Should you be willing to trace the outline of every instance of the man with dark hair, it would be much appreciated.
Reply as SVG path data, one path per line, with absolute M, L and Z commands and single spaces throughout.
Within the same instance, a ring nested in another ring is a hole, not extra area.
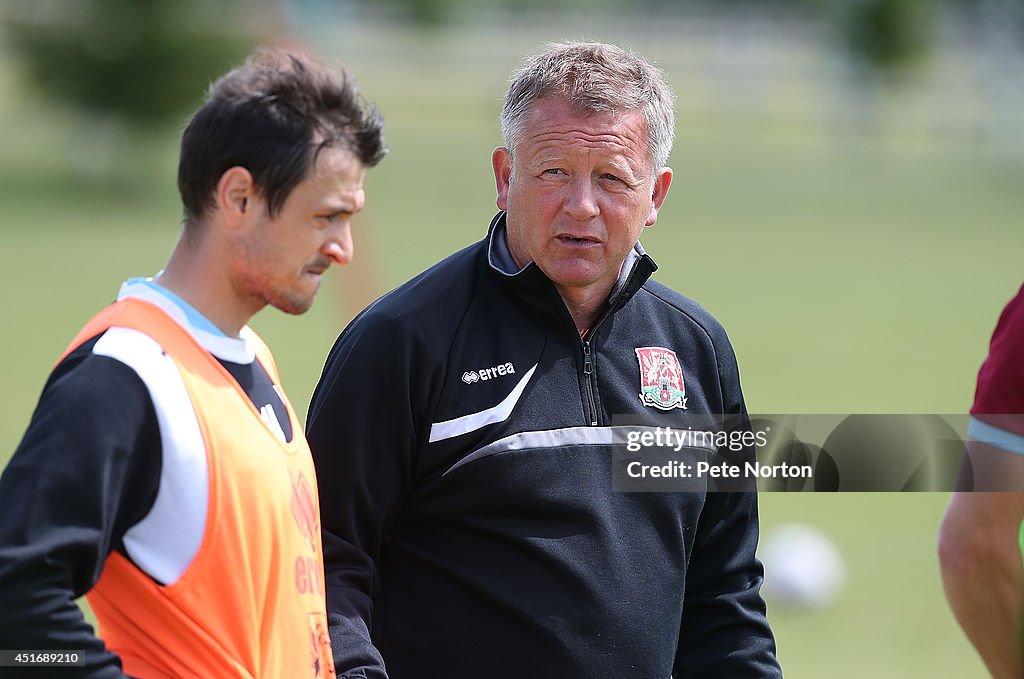
M 364 207 L 364 172 L 384 155 L 381 117 L 350 80 L 303 56 L 264 50 L 216 82 L 182 136 L 179 175 L 186 224 L 165 269 L 152 279 L 131 279 L 123 285 L 116 302 L 89 321 L 67 349 L 50 376 L 24 438 L 0 480 L 0 638 L 5 649 L 72 649 L 85 664 L 75 676 L 330 677 L 334 671 L 327 632 L 316 481 L 307 443 L 282 389 L 270 351 L 245 324 L 267 303 L 293 315 L 307 311 L 330 264 L 346 264 L 352 256 L 351 218 Z M 95 636 L 74 601 L 85 594 L 100 624 Z
M 306 428 L 320 483 L 331 638 L 339 677 L 385 678 L 637 677 L 781 677 L 759 589 L 763 571 L 755 558 L 757 515 L 755 493 L 703 492 L 617 492 L 612 482 L 616 416 L 653 426 L 679 426 L 683 412 L 746 417 L 735 358 L 723 328 L 697 304 L 649 279 L 656 266 L 637 241 L 645 227 L 654 225 L 673 178 L 667 163 L 674 132 L 672 95 L 658 70 L 638 56 L 609 44 L 557 44 L 527 61 L 510 85 L 501 119 L 506 143 L 492 153 L 499 211 L 485 239 L 457 253 L 371 305 L 338 337 L 312 401 Z

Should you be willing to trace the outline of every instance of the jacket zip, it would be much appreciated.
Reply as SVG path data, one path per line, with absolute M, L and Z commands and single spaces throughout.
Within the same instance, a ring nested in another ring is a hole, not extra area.
M 586 388 L 590 419 L 590 426 L 600 426 L 594 393 L 596 387 L 593 369 L 592 347 L 590 340 L 580 337 L 584 358 L 584 375 L 587 387 Z M 625 283 L 613 299 L 609 300 L 607 309 L 595 325 L 587 333 L 587 337 L 595 337 L 597 331 L 603 323 L 612 313 L 618 299 L 622 293 L 627 287 L 634 274 L 638 264 L 638 260 L 627 275 Z
M 590 418 L 590 426 L 599 426 L 600 424 L 594 393 L 596 386 L 596 380 L 593 370 L 594 364 L 592 354 L 592 349 L 591 340 L 580 338 L 584 356 L 584 375 L 586 383 L 586 389 Z M 588 337 L 593 337 L 606 318 L 611 315 L 611 309 L 613 308 L 610 303 L 608 310 L 590 330 L 587 334 Z
M 598 421 L 596 405 L 594 396 L 593 377 L 593 366 L 591 360 L 591 345 L 588 339 L 582 342 L 584 354 L 584 374 L 587 387 L 586 391 L 588 400 L 591 426 L 598 426 Z

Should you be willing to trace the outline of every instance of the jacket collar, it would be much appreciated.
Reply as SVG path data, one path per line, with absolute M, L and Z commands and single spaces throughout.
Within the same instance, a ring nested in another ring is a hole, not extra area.
M 506 239 L 506 214 L 503 210 L 495 216 L 490 224 L 486 241 L 487 268 L 500 280 L 505 288 L 515 296 L 527 302 L 529 306 L 540 306 L 566 314 L 564 304 L 553 284 L 533 261 L 520 269 L 516 264 L 509 250 Z M 608 298 L 614 306 L 613 311 L 620 309 L 629 301 L 659 267 L 638 242 L 624 260 L 617 280 Z

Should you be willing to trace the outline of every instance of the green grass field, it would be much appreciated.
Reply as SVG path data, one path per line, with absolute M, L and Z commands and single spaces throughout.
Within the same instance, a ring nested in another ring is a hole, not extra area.
M 772 114 L 721 115 L 707 90 L 653 45 L 644 50 L 665 63 L 680 97 L 679 137 L 671 160 L 677 176 L 659 222 L 643 239 L 661 268 L 656 278 L 701 302 L 723 322 L 733 340 L 751 413 L 957 413 L 970 407 L 976 373 L 999 311 L 1024 280 L 1021 169 L 993 168 L 972 144 L 904 137 L 883 130 L 873 137 L 836 136 L 818 119 Z M 333 270 L 313 312 L 296 319 L 268 309 L 253 322 L 275 351 L 290 398 L 303 414 L 329 346 L 354 311 L 345 291 L 366 288 L 367 270 L 381 293 L 483 234 L 494 208 L 489 151 L 500 142 L 496 119 L 506 76 L 521 56 L 557 32 L 510 34 L 488 51 L 482 37 L 406 36 L 396 43 L 339 28 L 336 41 L 321 33 L 311 38 L 324 52 L 347 60 L 386 115 L 392 153 L 368 178 L 368 208 L 357 224 L 356 249 L 373 255 L 359 272 Z M 177 236 L 179 212 L 174 183 L 176 132 L 123 146 L 120 160 L 129 168 L 112 182 L 85 178 L 68 167 L 96 149 L 71 115 L 35 98 L 6 66 L 0 73 L 0 243 L 0 298 L 5 314 L 3 388 L 0 392 L 0 463 L 16 448 L 51 365 L 84 321 L 114 296 L 123 278 L 157 272 Z M 871 494 L 760 496 L 763 530 L 789 521 L 813 522 L 834 536 L 846 560 L 849 582 L 835 606 L 816 614 L 793 612 L 768 604 L 788 678 L 982 677 L 983 669 L 959 631 L 942 598 L 934 545 L 945 494 Z M 785 87 L 786 97 L 810 97 L 801 84 Z M 376 44 L 403 45 L 389 59 Z

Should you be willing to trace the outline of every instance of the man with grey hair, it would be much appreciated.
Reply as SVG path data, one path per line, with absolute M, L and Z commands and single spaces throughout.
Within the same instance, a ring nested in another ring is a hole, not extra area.
M 492 152 L 499 210 L 485 239 L 448 258 L 370 306 L 339 336 L 312 401 L 307 426 L 320 486 L 330 632 L 339 676 L 379 678 L 488 677 L 781 677 L 759 590 L 763 572 L 754 555 L 757 539 L 756 494 L 747 492 L 623 492 L 613 481 L 618 424 L 678 427 L 683 412 L 746 417 L 734 354 L 722 327 L 697 304 L 649 279 L 657 267 L 638 242 L 643 229 L 654 224 L 670 187 L 673 171 L 665 166 L 673 138 L 672 96 L 659 71 L 638 56 L 608 44 L 553 44 L 516 72 L 501 118 L 506 144 Z

